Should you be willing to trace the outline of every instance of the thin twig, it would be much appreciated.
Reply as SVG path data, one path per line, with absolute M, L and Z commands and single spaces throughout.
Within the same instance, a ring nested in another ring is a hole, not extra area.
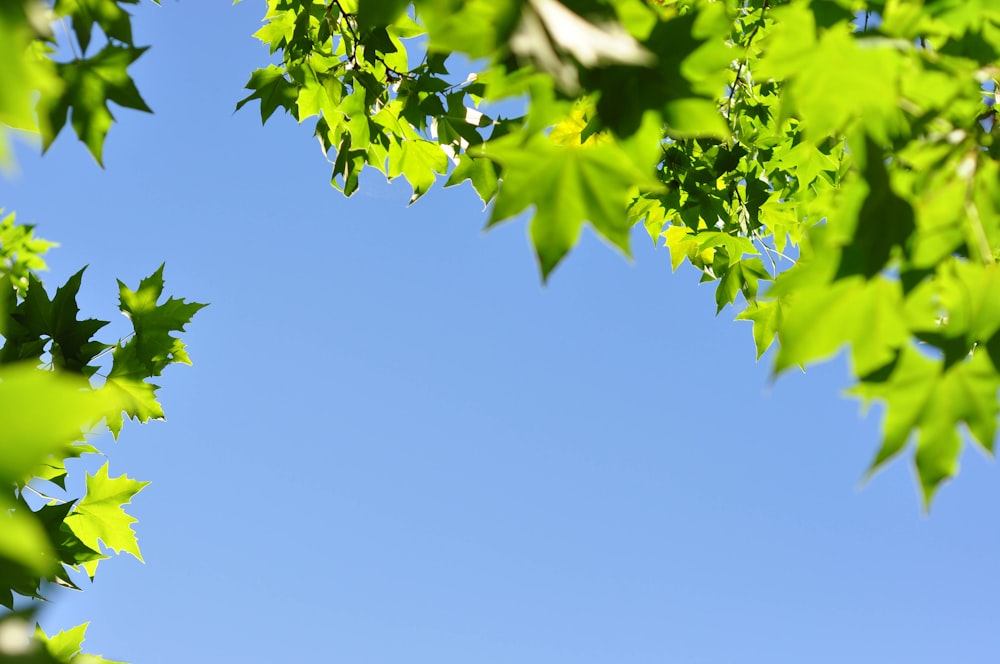
M 357 46 L 361 42 L 360 37 L 351 20 L 356 20 L 356 16 L 345 11 L 339 0 L 333 0 L 333 2 L 338 8 L 341 15 L 345 18 L 344 23 L 350 33 L 353 43 L 348 57 L 355 68 L 360 70 L 361 64 L 357 58 Z M 397 79 L 411 79 L 412 77 L 409 72 L 403 73 L 389 66 L 381 55 L 373 51 L 372 56 L 377 62 L 381 63 L 386 70 L 386 77 L 391 83 L 393 76 Z
M 65 33 L 72 52 L 75 60 L 81 59 L 81 56 L 77 50 L 75 43 L 72 37 L 66 24 L 65 17 L 62 17 L 59 21 Z
M 113 352 L 117 348 L 121 347 L 122 344 L 130 339 L 135 336 L 135 332 L 131 332 L 124 337 L 119 339 L 118 343 L 114 345 L 111 345 L 93 357 L 91 361 L 96 360 L 107 354 Z
M 29 490 L 38 496 L 46 500 L 63 504 L 67 501 L 54 497 L 50 496 L 41 492 L 33 487 L 29 484 L 25 484 L 23 488 L 24 488 Z
M 749 58 L 749 50 L 756 35 L 764 21 L 765 17 L 765 13 L 769 6 L 768 0 L 765 0 L 761 8 L 761 16 L 747 38 L 745 47 L 744 58 L 740 61 L 734 78 L 734 82 L 730 89 L 729 96 L 727 101 L 726 118 L 730 123 L 731 127 L 735 132 L 735 126 L 732 122 L 732 116 L 735 99 L 735 93 L 737 88 L 741 83 L 741 79 L 746 62 Z
M 968 153 L 959 166 L 960 171 L 965 171 L 965 163 L 972 163 L 967 173 L 960 172 L 960 176 L 967 180 L 964 204 L 965 212 L 971 223 L 979 253 L 984 264 L 992 264 L 996 262 L 980 215 L 974 199 L 975 182 L 978 169 L 978 152 L 974 150 Z
M 771 247 L 765 243 L 763 237 L 758 233 L 754 232 L 752 235 L 753 239 L 757 241 L 764 250 L 775 272 L 775 276 L 777 276 L 777 266 L 773 256 L 776 256 L 780 259 L 787 261 L 793 265 L 796 265 L 796 260 L 773 247 Z

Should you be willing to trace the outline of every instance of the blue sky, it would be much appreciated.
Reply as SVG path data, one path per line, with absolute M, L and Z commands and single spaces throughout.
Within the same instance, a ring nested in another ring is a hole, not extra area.
M 756 365 L 749 325 L 714 316 L 713 292 L 690 269 L 670 274 L 668 254 L 637 233 L 632 264 L 589 235 L 543 288 L 521 218 L 484 234 L 482 205 L 468 187 L 434 191 L 409 209 L 406 182 L 387 185 L 373 172 L 349 201 L 328 186 L 329 168 L 309 131 L 286 116 L 261 129 L 255 107 L 232 114 L 247 77 L 268 55 L 250 36 L 264 11 L 261 3 L 185 2 L 137 7 L 137 40 L 154 46 L 134 68 L 140 88 L 157 115 L 122 112 L 107 141 L 104 172 L 68 134 L 44 157 L 21 148 L 19 177 L 1 182 L 3 206 L 63 245 L 49 256 L 53 286 L 88 263 L 81 302 L 88 316 L 115 317 L 116 277 L 134 285 L 165 260 L 168 292 L 212 305 L 198 314 L 186 338 L 195 366 L 169 369 L 160 392 L 170 422 L 126 426 L 119 444 L 103 438 L 113 473 L 153 481 L 132 506 L 146 564 L 123 558 L 103 564 L 93 587 L 59 594 L 42 622 L 51 631 L 91 620 L 87 649 L 138 664 L 309 661 L 355 664 L 890 662 L 991 662 L 998 647 L 998 469 L 975 450 L 967 451 L 959 480 L 941 490 L 930 517 L 923 517 L 909 463 L 897 462 L 861 489 L 859 482 L 878 443 L 878 418 L 839 396 L 848 378 L 843 359 L 768 383 L 768 361 Z

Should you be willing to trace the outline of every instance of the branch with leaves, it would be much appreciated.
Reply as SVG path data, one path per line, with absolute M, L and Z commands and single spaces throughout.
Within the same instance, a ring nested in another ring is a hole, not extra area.
M 50 584 L 77 589 L 81 575 L 93 579 L 100 561 L 113 552 L 142 557 L 126 506 L 149 483 L 109 473 L 110 461 L 84 478 L 85 490 L 78 496 L 67 491 L 68 460 L 100 453 L 92 435 L 106 427 L 117 439 L 126 418 L 142 422 L 164 417 L 153 380 L 170 364 L 191 364 L 179 334 L 203 305 L 172 298 L 161 302 L 164 283 L 162 266 L 132 290 L 119 281 L 119 310 L 131 320 L 133 331 L 113 344 L 95 338 L 108 322 L 80 317 L 76 299 L 84 271 L 80 270 L 50 296 L 38 274 L 46 268 L 43 256 L 54 244 L 36 237 L 32 226 L 16 224 L 14 215 L 0 214 L 0 418 L 4 423 L 0 438 L 0 503 L 4 523 L 0 531 L 0 607 L 0 661 L 63 664 L 109 660 L 81 653 L 87 624 L 49 636 L 32 623 Z M 105 137 L 114 119 L 108 104 L 149 112 L 127 70 L 146 49 L 133 44 L 130 18 L 124 7 L 135 0 L 16 0 L 0 4 L 0 61 L 4 62 L 0 98 L 0 166 L 11 167 L 13 160 L 7 141 L 7 128 L 36 132 L 46 150 L 68 122 L 100 164 Z M 60 44 L 52 25 L 62 25 L 65 41 Z M 72 57 L 64 60 L 58 55 L 67 44 Z M 91 54 L 95 36 L 100 48 Z
M 468 180 L 490 208 L 487 227 L 527 212 L 530 237 L 546 280 L 576 244 L 586 224 L 628 256 L 631 227 L 642 224 L 653 240 L 668 247 L 673 268 L 689 262 L 703 281 L 715 282 L 716 309 L 737 306 L 737 319 L 752 321 L 758 358 L 771 348 L 775 375 L 849 350 L 858 398 L 885 402 L 884 436 L 870 472 L 899 455 L 910 443 L 925 506 L 956 469 L 965 439 L 993 453 L 1000 384 L 1000 309 L 991 304 L 1000 239 L 1000 160 L 994 89 L 1000 66 L 1000 11 L 982 3 L 795 0 L 777 3 L 760 0 L 473 0 L 397 2 L 334 0 L 340 30 L 326 29 L 311 17 L 329 12 L 331 1 L 269 0 L 259 37 L 283 63 L 255 73 L 248 85 L 266 120 L 280 107 L 301 121 L 318 115 L 316 129 L 333 163 L 334 183 L 350 196 L 365 166 L 410 180 L 416 201 L 442 175 L 447 187 Z M 435 94 L 460 82 L 443 64 L 460 58 L 476 64 L 477 72 L 442 105 Z M 509 120 L 482 119 L 480 104 L 520 106 L 525 114 Z M 381 75 L 365 75 L 341 62 L 360 51 Z M 406 70 L 406 49 L 429 54 L 420 66 Z M 379 58 L 390 59 L 402 82 L 388 78 Z
M 152 380 L 171 364 L 191 364 L 183 342 L 177 336 L 204 305 L 171 298 L 160 303 L 164 284 L 162 266 L 133 290 L 119 282 L 120 311 L 132 320 L 133 332 L 112 345 L 94 339 L 107 321 L 80 318 L 76 298 L 84 271 L 77 272 L 50 297 L 36 273 L 46 268 L 42 255 L 53 245 L 34 236 L 33 227 L 15 224 L 10 214 L 0 224 L 0 412 L 4 427 L 0 435 L 0 481 L 10 488 L 0 498 L 6 522 L 0 538 L 0 604 L 11 612 L 2 621 L 24 621 L 24 604 L 16 599 L 43 600 L 47 583 L 77 589 L 77 573 L 93 579 L 100 561 L 113 551 L 143 559 L 132 526 L 135 521 L 124 509 L 148 483 L 109 474 L 109 461 L 85 478 L 85 491 L 80 497 L 67 494 L 67 460 L 100 453 L 91 436 L 99 428 L 107 428 L 117 439 L 125 417 L 144 423 L 164 416 Z M 68 663 L 79 648 L 86 625 L 48 639 L 38 630 L 32 648 Z M 65 639 L 75 640 L 76 651 L 61 660 Z M 102 370 L 100 362 L 110 360 L 110 367 Z

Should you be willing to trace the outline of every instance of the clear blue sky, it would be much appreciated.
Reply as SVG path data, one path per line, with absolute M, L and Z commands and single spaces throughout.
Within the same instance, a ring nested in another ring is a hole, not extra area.
M 407 183 L 386 184 L 373 172 L 350 201 L 328 186 L 329 169 L 308 129 L 284 117 L 261 129 L 255 106 L 232 114 L 250 71 L 268 58 L 252 35 L 264 4 L 189 1 L 137 8 L 138 41 L 154 45 L 134 70 L 154 117 L 122 110 L 107 142 L 103 172 L 72 137 L 63 135 L 45 158 L 21 148 L 21 176 L 1 183 L 0 203 L 63 245 L 51 254 L 52 284 L 89 263 L 82 299 L 85 314 L 115 318 L 116 277 L 134 285 L 165 260 L 169 293 L 212 304 L 196 317 L 187 338 L 195 366 L 168 369 L 161 394 L 170 422 L 126 426 L 119 444 L 103 438 L 113 472 L 153 481 L 132 506 L 146 564 L 123 558 L 102 564 L 96 583 L 82 593 L 62 592 L 42 620 L 49 631 L 91 620 L 87 649 L 138 664 L 309 661 L 341 664 L 764 663 L 995 662 L 998 648 L 1000 482 L 995 464 L 969 449 L 958 481 L 944 488 L 926 519 L 907 461 L 897 462 L 862 489 L 859 481 L 878 443 L 878 418 L 839 396 L 848 376 L 842 359 L 768 384 L 768 363 L 755 364 L 749 325 L 714 316 L 713 292 L 690 269 L 671 275 L 668 254 L 637 233 L 633 264 L 589 236 L 542 288 L 521 218 L 484 235 L 482 207 L 469 188 L 436 190 L 407 210 Z

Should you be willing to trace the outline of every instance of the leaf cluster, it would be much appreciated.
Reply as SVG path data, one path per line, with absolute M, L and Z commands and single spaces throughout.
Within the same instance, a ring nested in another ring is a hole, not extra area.
M 43 255 L 52 244 L 34 237 L 33 228 L 15 225 L 11 214 L 0 225 L 0 333 L 0 418 L 5 423 L 0 435 L 0 481 L 6 488 L 0 495 L 4 526 L 0 533 L 0 604 L 12 612 L 22 604 L 17 597 L 42 600 L 48 583 L 79 590 L 71 571 L 83 572 L 92 579 L 99 563 L 112 551 L 142 557 L 132 525 L 136 520 L 123 509 L 148 484 L 125 476 L 111 477 L 108 462 L 85 478 L 85 491 L 80 496 L 67 496 L 68 461 L 86 454 L 100 454 L 90 438 L 102 424 L 118 438 L 125 417 L 142 422 L 164 417 L 154 384 L 148 382 L 173 363 L 191 364 L 183 343 L 177 335 L 203 305 L 172 298 L 162 301 L 163 266 L 132 290 L 119 281 L 120 311 L 131 320 L 133 330 L 126 338 L 110 344 L 94 338 L 107 322 L 80 317 L 77 298 L 84 270 L 76 273 L 50 295 L 34 271 L 44 266 Z M 78 655 L 86 624 L 50 639 L 40 632 L 34 635 L 33 661 L 83 661 Z M 3 619 L 18 620 L 16 611 Z
M 68 122 L 99 164 L 103 164 L 103 144 L 114 118 L 109 103 L 145 112 L 150 112 L 127 70 L 147 49 L 134 44 L 128 5 L 135 5 L 139 0 L 8 0 L 0 8 L 0 61 L 5 63 L 0 74 L 0 164 L 10 168 L 12 161 L 5 131 L 7 127 L 40 134 L 44 151 L 49 148 Z
M 442 175 L 447 187 L 469 180 L 489 209 L 488 227 L 525 212 L 543 279 L 549 277 L 588 226 L 628 256 L 631 227 L 642 224 L 654 241 L 667 246 L 674 269 L 688 262 L 715 290 L 716 310 L 738 306 L 738 319 L 752 321 L 758 359 L 774 345 L 774 374 L 849 350 L 855 382 L 852 394 L 886 403 L 884 438 L 870 470 L 875 470 L 915 441 L 913 457 L 925 504 L 957 469 L 964 428 L 983 450 L 993 453 L 1000 384 L 1000 309 L 994 303 L 1000 239 L 1000 169 L 995 95 L 1000 66 L 1000 11 L 990 1 L 955 3 L 948 0 L 489 0 L 418 0 L 412 3 L 369 0 L 269 0 L 258 38 L 282 61 L 254 72 L 241 105 L 259 99 L 262 121 L 282 109 L 301 122 L 311 119 L 333 166 L 333 184 L 350 196 L 365 165 L 411 182 L 415 201 Z
M 55 244 L 35 237 L 33 226 L 17 225 L 13 213 L 4 217 L 0 209 L 0 418 L 5 422 L 0 441 L 0 511 L 5 522 L 0 530 L 0 604 L 9 611 L 0 618 L 0 661 L 83 664 L 108 660 L 80 652 L 87 624 L 48 637 L 39 627 L 29 636 L 28 622 L 35 615 L 33 600 L 43 600 L 50 584 L 79 589 L 71 572 L 83 572 L 93 580 L 98 563 L 112 551 L 142 557 L 132 525 L 136 520 L 123 509 L 148 484 L 125 476 L 111 477 L 108 462 L 85 478 L 83 495 L 70 495 L 66 485 L 68 460 L 100 452 L 90 437 L 104 426 L 118 439 L 126 417 L 141 422 L 164 418 L 153 381 L 171 363 L 191 364 L 184 344 L 177 335 L 203 305 L 173 298 L 163 301 L 163 265 L 133 290 L 119 281 L 119 310 L 132 322 L 132 333 L 112 344 L 95 338 L 108 322 L 81 318 L 77 301 L 84 270 L 80 270 L 50 295 L 37 274 L 46 267 L 43 255 Z M 104 139 L 114 119 L 108 103 L 149 112 L 127 69 L 146 49 L 134 44 L 130 18 L 125 8 L 139 0 L 14 0 L 0 4 L 0 157 L 0 167 L 13 163 L 4 131 L 7 127 L 39 133 L 46 151 L 68 121 L 100 165 L 103 160 Z M 67 41 L 59 43 L 53 26 L 62 26 Z

